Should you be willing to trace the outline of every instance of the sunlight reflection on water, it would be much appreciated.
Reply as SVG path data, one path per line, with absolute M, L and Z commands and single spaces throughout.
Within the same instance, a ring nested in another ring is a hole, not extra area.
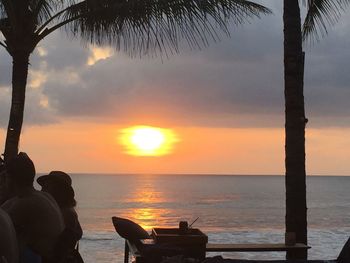
M 204 233 L 208 234 L 210 242 L 283 242 L 284 234 L 285 198 L 283 177 L 255 176 L 186 176 L 168 175 L 164 176 L 148 175 L 136 175 L 132 176 L 122 175 L 111 176 L 107 175 L 73 175 L 73 183 L 77 196 L 79 218 L 84 230 L 84 236 L 81 242 L 81 248 L 85 262 L 120 263 L 123 259 L 124 240 L 116 233 L 111 221 L 112 216 L 124 217 L 133 220 L 149 231 L 154 227 L 176 227 L 180 221 L 185 220 L 190 222 L 199 217 L 194 227 L 200 228 Z M 348 191 L 350 184 L 350 178 L 325 178 L 315 177 L 308 179 L 308 208 L 309 242 L 312 247 L 310 254 L 310 259 L 329 258 L 335 258 L 348 237 L 350 229 L 350 198 Z M 224 255 L 228 257 L 252 259 L 257 257 L 253 252 L 244 254 Z M 264 256 L 265 259 L 279 259 L 284 258 L 283 252 Z
M 123 201 L 124 203 L 129 205 L 130 208 L 125 209 L 120 216 L 124 217 L 136 222 L 148 231 L 156 226 L 164 226 L 168 224 L 168 220 L 167 219 L 168 215 L 172 213 L 171 209 L 164 208 L 162 204 L 163 204 L 167 201 L 164 197 L 164 193 L 160 191 L 156 190 L 154 183 L 153 177 L 145 176 L 142 181 L 142 183 L 136 184 L 130 193 Z

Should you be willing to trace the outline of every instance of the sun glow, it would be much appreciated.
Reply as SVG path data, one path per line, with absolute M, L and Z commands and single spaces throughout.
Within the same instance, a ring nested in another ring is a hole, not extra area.
M 171 129 L 167 129 L 149 126 L 134 126 L 121 130 L 120 142 L 125 148 L 127 154 L 137 156 L 159 156 L 166 155 L 171 153 L 173 148 L 173 144 L 178 141 L 177 137 Z

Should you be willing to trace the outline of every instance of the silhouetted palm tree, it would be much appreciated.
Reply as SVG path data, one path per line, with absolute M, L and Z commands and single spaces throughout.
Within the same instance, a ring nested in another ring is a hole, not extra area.
M 305 126 L 308 120 L 305 116 L 303 84 L 304 78 L 304 53 L 302 49 L 302 39 L 312 35 L 318 39 L 320 33 L 323 34 L 327 32 L 327 26 L 333 24 L 337 21 L 341 12 L 346 5 L 349 4 L 350 0 L 303 0 L 308 8 L 302 34 L 301 27 L 301 22 L 299 0 L 284 0 L 284 10 L 283 14 L 284 28 L 284 66 L 285 100 L 285 156 L 286 178 L 286 232 L 294 232 L 296 235 L 296 242 L 307 244 L 307 216 L 306 193 L 305 149 Z M 294 258 L 307 259 L 307 250 L 301 250 L 296 252 L 292 251 L 287 251 L 287 258 Z
M 350 5 L 350 0 L 303 0 L 307 2 L 307 14 L 303 26 L 303 38 L 305 41 L 308 37 L 312 37 L 318 40 L 323 36 L 328 33 L 328 27 L 334 25 L 338 21 L 340 17 L 342 12 L 344 12 L 346 7 Z
M 177 51 L 179 39 L 184 38 L 193 47 L 207 44 L 208 39 L 217 37 L 215 30 L 219 28 L 227 32 L 226 24 L 230 18 L 237 24 L 243 23 L 247 17 L 252 17 L 271 12 L 262 6 L 246 0 L 0 0 L 0 30 L 5 38 L 0 43 L 12 57 L 13 61 L 12 76 L 12 101 L 4 155 L 5 160 L 17 154 L 23 118 L 26 85 L 29 59 L 30 55 L 41 40 L 59 28 L 65 27 L 67 33 L 91 43 L 114 45 L 117 49 L 121 48 L 132 54 L 152 52 Z
M 302 47 L 301 21 L 299 4 L 298 0 L 284 0 L 284 10 L 283 14 L 284 28 L 284 58 L 285 112 L 285 155 L 286 189 L 286 232 L 292 232 L 296 233 L 296 242 L 307 244 L 306 190 L 305 179 L 306 175 L 305 168 L 305 127 L 306 121 L 304 107 L 303 82 L 303 77 L 304 57 Z M 307 258 L 307 250 L 300 252 L 287 252 L 287 258 Z

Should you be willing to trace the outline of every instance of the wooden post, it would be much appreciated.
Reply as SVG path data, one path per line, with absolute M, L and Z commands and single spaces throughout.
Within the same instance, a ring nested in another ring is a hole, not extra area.
M 128 263 L 129 259 L 129 247 L 126 239 L 125 238 L 125 243 L 124 258 L 124 263 Z

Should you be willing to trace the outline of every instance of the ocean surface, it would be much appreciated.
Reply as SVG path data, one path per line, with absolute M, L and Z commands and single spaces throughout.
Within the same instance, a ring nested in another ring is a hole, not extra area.
M 80 250 L 86 263 L 123 263 L 124 241 L 115 231 L 111 221 L 112 216 L 125 217 L 138 223 L 149 231 L 154 227 L 177 227 L 179 222 L 184 220 L 190 223 L 199 217 L 193 226 L 200 229 L 209 236 L 209 242 L 236 243 L 284 242 L 285 193 L 284 176 L 236 176 L 204 175 L 100 175 L 74 174 L 72 177 L 78 203 L 77 209 L 84 232 L 80 245 Z M 309 259 L 335 259 L 350 235 L 350 177 L 319 177 L 313 176 L 307 178 L 308 214 L 309 244 L 313 247 L 309 251 Z M 228 258 L 263 259 L 284 259 L 285 252 L 274 252 L 262 253 L 216 253 Z

